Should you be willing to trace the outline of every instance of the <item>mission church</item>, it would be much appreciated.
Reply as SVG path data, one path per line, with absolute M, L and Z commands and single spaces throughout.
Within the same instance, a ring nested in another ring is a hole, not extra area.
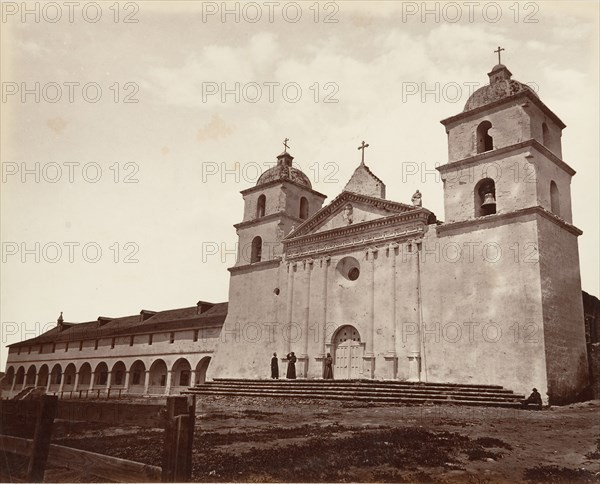
M 589 383 L 577 237 L 583 233 L 572 224 L 570 184 L 575 171 L 562 160 L 561 133 L 565 125 L 528 86 L 512 79 L 511 71 L 499 62 L 489 73 L 489 84 L 472 93 L 462 112 L 442 121 L 448 140 L 448 162 L 439 168 L 444 189 L 444 223 L 424 206 L 418 190 L 408 204 L 386 200 L 386 185 L 364 164 L 366 143 L 361 144 L 362 160 L 341 194 L 324 207 L 325 195 L 313 189 L 309 178 L 294 165 L 287 143 L 275 166 L 262 173 L 255 186 L 242 191 L 244 209 L 242 221 L 236 225 L 239 252 L 236 264 L 231 268 L 228 304 L 199 302 L 197 306 L 164 312 L 142 311 L 139 315 L 73 324 L 59 320 L 59 326 L 36 338 L 11 345 L 2 389 L 13 394 L 41 384 L 49 390 L 72 391 L 119 388 L 128 393 L 169 393 L 212 378 L 268 378 L 270 356 L 276 351 L 285 366 L 287 353 L 295 352 L 298 378 L 322 379 L 326 354 L 332 354 L 334 379 L 369 379 L 500 385 L 525 395 L 535 385 L 546 401 L 559 402 L 575 397 Z

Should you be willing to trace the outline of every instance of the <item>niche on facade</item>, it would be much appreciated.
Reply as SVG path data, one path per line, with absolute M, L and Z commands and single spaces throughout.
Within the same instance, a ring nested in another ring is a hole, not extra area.
M 555 215 L 561 216 L 560 209 L 560 200 L 559 191 L 556 183 L 552 180 L 550 183 L 550 192 L 551 206 L 551 210 Z
M 548 148 L 550 147 L 550 135 L 548 127 L 546 123 L 544 123 L 546 122 L 542 123 L 542 129 L 543 145 Z
M 303 197 L 300 199 L 299 214 L 299 218 L 303 220 L 307 219 L 308 217 L 309 210 L 309 206 L 307 198 Z

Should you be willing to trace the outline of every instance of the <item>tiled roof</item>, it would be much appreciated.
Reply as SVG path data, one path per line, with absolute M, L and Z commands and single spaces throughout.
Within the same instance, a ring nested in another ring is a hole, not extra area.
M 54 343 L 70 341 L 96 339 L 122 335 L 151 333 L 181 329 L 194 329 L 214 325 L 222 325 L 227 314 L 228 302 L 215 304 L 202 313 L 197 315 L 197 306 L 160 311 L 144 320 L 138 315 L 113 318 L 101 325 L 97 320 L 93 321 L 74 324 L 66 323 L 62 332 L 57 326 L 37 337 L 9 345 L 9 347 L 27 346 L 48 343 Z

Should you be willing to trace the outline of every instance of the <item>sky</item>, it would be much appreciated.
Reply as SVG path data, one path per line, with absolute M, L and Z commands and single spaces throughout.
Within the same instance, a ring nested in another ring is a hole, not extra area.
M 366 140 L 365 163 L 387 186 L 387 199 L 408 203 L 417 188 L 423 193 L 423 205 L 444 220 L 442 183 L 434 168 L 447 162 L 446 134 L 439 121 L 462 111 L 471 91 L 489 82 L 486 74 L 498 61 L 495 50 L 502 45 L 502 61 L 517 80 L 529 84 L 567 126 L 562 135 L 563 159 L 577 171 L 571 186 L 574 225 L 584 231 L 578 242 L 583 290 L 599 296 L 599 141 L 598 59 L 599 7 L 597 2 L 362 2 L 356 1 L 316 2 L 98 2 L 64 2 L 3 2 L 0 26 L 2 95 L 0 122 L 2 249 L 0 315 L 2 333 L 0 368 L 4 368 L 8 345 L 53 328 L 61 310 L 67 323 L 196 305 L 196 301 L 228 301 L 229 271 L 235 261 L 236 235 L 233 225 L 242 220 L 243 202 L 239 192 L 254 185 L 260 173 L 274 164 L 286 137 L 296 165 L 308 175 L 314 188 L 328 196 L 327 203 L 340 193 L 360 160 L 359 144 Z

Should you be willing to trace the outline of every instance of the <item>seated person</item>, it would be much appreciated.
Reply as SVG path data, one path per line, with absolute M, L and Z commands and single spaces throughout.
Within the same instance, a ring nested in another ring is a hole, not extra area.
M 532 388 L 532 392 L 528 398 L 524 400 L 521 400 L 522 407 L 526 408 L 531 405 L 535 409 L 542 410 L 542 399 L 540 394 L 536 388 Z

